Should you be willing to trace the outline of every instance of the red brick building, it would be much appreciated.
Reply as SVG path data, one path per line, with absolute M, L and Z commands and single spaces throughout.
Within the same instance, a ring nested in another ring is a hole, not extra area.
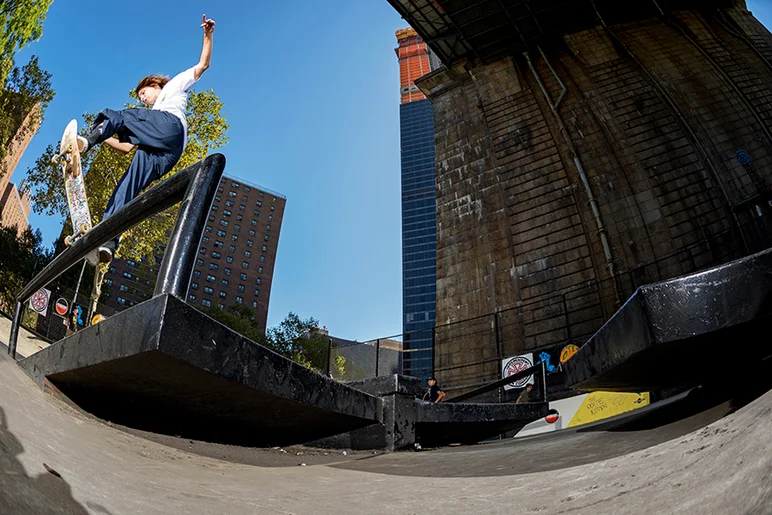
M 208 222 L 201 237 L 199 251 L 189 285 L 187 300 L 190 304 L 204 308 L 214 306 L 226 307 L 237 304 L 246 304 L 257 311 L 256 320 L 262 331 L 266 326 L 269 302 L 280 232 L 287 197 L 231 176 L 222 178 L 212 205 Z M 114 259 L 103 288 L 106 299 L 104 304 L 119 311 L 143 301 L 151 297 L 162 256 L 160 252 L 152 262 Z
M 30 207 L 28 197 L 28 190 L 23 182 L 18 189 L 14 183 L 8 182 L 0 198 L 0 219 L 3 225 L 11 227 L 16 226 L 19 237 L 29 227 L 28 220 L 30 212 Z

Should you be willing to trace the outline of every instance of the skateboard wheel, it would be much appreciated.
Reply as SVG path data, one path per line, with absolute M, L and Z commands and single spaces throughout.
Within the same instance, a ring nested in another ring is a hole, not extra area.
M 88 228 L 86 224 L 81 224 L 80 227 L 80 232 L 81 234 L 85 234 L 88 232 Z
M 70 246 L 72 245 L 72 240 L 71 236 L 66 236 L 64 240 L 65 246 L 69 247 Z

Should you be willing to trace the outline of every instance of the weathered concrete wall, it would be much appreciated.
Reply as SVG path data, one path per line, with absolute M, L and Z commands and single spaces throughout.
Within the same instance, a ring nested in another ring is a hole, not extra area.
M 769 203 L 765 187 L 772 179 L 772 36 L 745 9 L 738 7 L 720 12 L 679 11 L 656 18 L 568 35 L 545 50 L 546 60 L 536 52 L 530 57 L 553 102 L 562 92 L 548 62 L 568 89 L 558 109 L 565 133 L 522 55 L 487 64 L 467 62 L 428 76 L 418 84 L 435 105 L 438 195 L 437 325 L 514 307 L 501 330 L 501 350 L 489 341 L 455 337 L 449 330 L 437 334 L 435 365 L 443 385 L 458 385 L 496 377 L 499 357 L 552 346 L 566 340 L 566 314 L 577 344 L 593 333 L 640 284 L 665 279 L 728 260 L 768 246 Z M 610 262 L 573 155 L 583 166 L 609 242 Z M 736 153 L 741 150 L 750 155 L 751 164 L 742 165 Z M 488 361 L 480 366 L 448 369 L 475 360 Z

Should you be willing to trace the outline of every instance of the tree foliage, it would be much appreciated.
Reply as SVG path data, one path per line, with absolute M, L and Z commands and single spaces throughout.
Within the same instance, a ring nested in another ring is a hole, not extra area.
M 164 180 L 181 170 L 203 159 L 212 151 L 226 144 L 228 139 L 226 133 L 229 128 L 221 112 L 223 104 L 212 90 L 199 92 L 191 91 L 187 105 L 188 142 L 182 157 L 170 173 L 159 180 Z M 122 154 L 105 145 L 100 145 L 97 150 L 86 153 L 82 159 L 82 163 L 89 206 L 93 224 L 99 222 L 114 189 L 130 164 L 134 152 Z M 69 228 L 69 211 L 65 193 L 64 182 L 60 172 L 50 159 L 58 149 L 58 144 L 48 146 L 28 172 L 27 181 L 31 188 L 31 197 L 35 212 L 51 216 L 58 215 L 66 218 L 65 227 Z M 124 233 L 118 257 L 139 260 L 143 257 L 150 258 L 155 248 L 165 243 L 168 232 L 172 229 L 178 208 L 177 204 Z M 81 132 L 85 133 L 96 115 L 86 113 L 84 117 L 84 124 Z M 136 107 L 136 96 L 131 92 L 132 102 L 125 107 Z
M 28 228 L 19 237 L 15 226 L 11 227 L 1 225 L 0 230 L 0 307 L 7 312 L 14 309 L 16 298 L 27 282 L 31 280 L 35 273 L 39 271 L 48 264 L 53 257 L 53 253 L 42 246 L 42 237 L 39 230 L 33 231 Z
M 43 24 L 50 6 L 53 0 L 1 0 L 0 8 L 0 80 L 4 82 L 6 77 L 13 67 L 14 57 L 16 52 L 30 42 L 38 40 L 42 34 Z
M 331 350 L 329 337 L 318 331 L 318 321 L 312 318 L 303 319 L 291 312 L 278 326 L 271 328 L 263 335 L 255 321 L 256 311 L 242 304 L 237 304 L 224 309 L 217 307 L 205 308 L 204 312 L 213 318 L 246 337 L 308 368 L 326 374 L 328 353 L 336 347 L 333 341 Z M 346 361 L 345 357 L 332 353 L 331 365 L 331 372 L 337 377 L 342 377 L 345 373 Z
M 51 84 L 51 74 L 39 67 L 38 58 L 33 56 L 27 64 L 21 68 L 15 67 L 8 76 L 4 88 L 0 94 L 0 178 L 7 172 L 6 156 L 12 148 L 35 132 L 42 122 L 45 110 L 55 94 Z

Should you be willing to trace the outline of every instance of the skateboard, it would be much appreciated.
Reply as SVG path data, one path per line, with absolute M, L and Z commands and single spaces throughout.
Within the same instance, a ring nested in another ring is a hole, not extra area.
M 73 119 L 69 122 L 64 131 L 59 148 L 59 153 L 53 156 L 52 162 L 60 167 L 63 177 L 73 230 L 73 234 L 66 236 L 64 242 L 66 246 L 70 246 L 89 231 L 92 227 L 91 217 L 86 194 L 85 186 L 77 140 L 77 121 Z M 85 257 L 90 264 L 95 265 L 98 260 L 96 250 Z

